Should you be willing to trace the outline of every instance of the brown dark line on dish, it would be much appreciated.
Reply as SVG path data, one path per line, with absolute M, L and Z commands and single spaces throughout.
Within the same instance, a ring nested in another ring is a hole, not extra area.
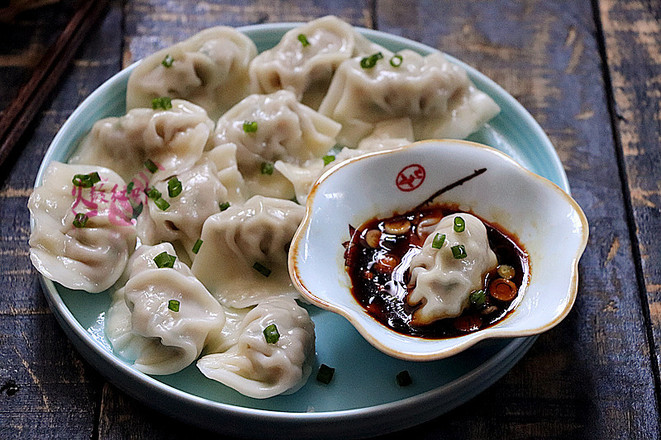
M 428 198 L 424 201 L 415 207 L 413 210 L 419 209 L 432 202 L 436 198 L 442 194 L 458 186 L 462 185 L 468 181 L 482 174 L 487 171 L 487 168 L 483 168 L 476 170 L 471 174 L 452 183 L 442 188 L 434 193 Z

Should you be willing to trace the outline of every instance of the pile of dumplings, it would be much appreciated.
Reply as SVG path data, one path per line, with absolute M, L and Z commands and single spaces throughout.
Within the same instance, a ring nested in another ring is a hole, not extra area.
M 141 60 L 128 80 L 126 115 L 98 120 L 67 163 L 52 162 L 28 202 L 34 224 L 30 240 L 31 262 L 44 276 L 69 288 L 111 294 L 111 305 L 105 317 L 105 332 L 115 352 L 147 375 L 173 374 L 194 363 L 204 375 L 251 397 L 264 398 L 296 391 L 306 382 L 315 363 L 315 328 L 306 310 L 297 303 L 298 295 L 291 282 L 287 267 L 288 246 L 305 212 L 303 205 L 314 180 L 330 166 L 352 157 L 429 138 L 465 138 L 500 112 L 493 100 L 475 88 L 464 70 L 437 53 L 424 57 L 408 49 L 394 53 L 365 39 L 351 25 L 328 15 L 287 32 L 277 46 L 259 54 L 251 39 L 229 27 L 214 27 Z

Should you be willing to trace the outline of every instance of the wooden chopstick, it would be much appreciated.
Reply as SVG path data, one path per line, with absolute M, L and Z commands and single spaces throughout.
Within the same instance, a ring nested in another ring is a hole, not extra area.
M 41 60 L 38 66 L 29 80 L 20 90 L 18 94 L 7 107 L 0 120 L 0 166 L 2 166 L 9 155 L 14 149 L 27 128 L 34 119 L 45 101 L 58 83 L 62 75 L 75 55 L 78 48 L 107 5 L 109 0 L 87 0 L 73 16 L 54 44 L 48 50 Z

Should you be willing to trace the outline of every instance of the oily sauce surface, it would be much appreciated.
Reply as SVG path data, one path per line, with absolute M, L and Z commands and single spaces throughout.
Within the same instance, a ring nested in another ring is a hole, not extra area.
M 406 302 L 406 297 L 413 286 L 408 286 L 410 279 L 410 260 L 419 252 L 426 238 L 435 228 L 436 224 L 442 217 L 461 212 L 454 206 L 444 205 L 425 208 L 384 219 L 372 219 L 356 229 L 350 226 L 351 240 L 345 243 L 345 265 L 352 283 L 352 294 L 374 319 L 400 333 L 424 338 L 435 339 L 454 337 L 490 326 L 502 319 L 518 304 L 523 290 L 528 283 L 530 266 L 527 253 L 514 237 L 510 236 L 496 226 L 483 221 L 486 228 L 490 246 L 496 255 L 501 272 L 511 276 L 508 266 L 514 269 L 514 275 L 507 281 L 514 283 L 516 295 L 510 300 L 497 299 L 488 292 L 492 282 L 503 277 L 495 269 L 485 275 L 483 282 L 483 294 L 477 293 L 477 298 L 485 299 L 471 304 L 459 317 L 442 319 L 425 326 L 411 326 L 412 313 L 421 305 L 411 306 Z

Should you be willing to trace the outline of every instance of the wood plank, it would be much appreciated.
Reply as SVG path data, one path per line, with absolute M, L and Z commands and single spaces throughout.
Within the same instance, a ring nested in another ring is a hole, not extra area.
M 577 438 L 659 438 L 658 411 L 646 332 L 635 273 L 635 253 L 630 240 L 615 146 L 613 141 L 592 8 L 590 1 L 487 1 L 443 2 L 421 1 L 417 6 L 404 4 L 395 0 L 384 0 L 377 3 L 377 25 L 380 30 L 402 34 L 446 51 L 473 65 L 503 86 L 531 112 L 551 138 L 566 169 L 574 196 L 586 212 L 590 223 L 591 239 L 580 266 L 580 289 L 575 308 L 562 324 L 542 336 L 519 365 L 489 390 L 450 414 L 412 431 L 424 437 L 479 438 L 495 430 L 504 438 L 568 437 Z M 403 29 L 401 18 L 405 13 L 408 18 Z
M 641 274 L 653 333 L 655 361 L 657 365 L 657 375 L 661 361 L 661 257 L 661 243 L 658 238 L 661 225 L 661 38 L 661 2 L 630 0 L 624 1 L 602 0 L 599 4 L 599 11 L 605 39 L 605 54 L 607 58 L 616 116 L 617 138 L 624 162 L 627 188 L 630 201 L 638 249 L 641 261 Z

